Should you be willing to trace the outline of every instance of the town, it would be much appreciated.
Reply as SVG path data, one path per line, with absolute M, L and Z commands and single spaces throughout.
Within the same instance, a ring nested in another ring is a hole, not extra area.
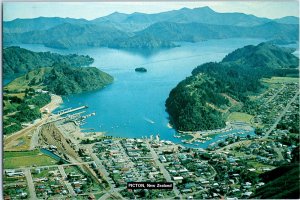
M 285 163 L 292 163 L 293 153 L 297 146 L 298 136 L 299 131 L 296 127 L 299 120 L 299 97 L 298 84 L 294 82 L 277 82 L 273 81 L 270 88 L 256 98 L 257 108 L 250 113 L 255 117 L 251 119 L 251 123 L 258 125 L 254 135 L 241 137 L 237 134 L 225 136 L 206 149 L 200 148 L 191 148 L 169 141 L 160 139 L 159 135 L 141 138 L 114 138 L 98 132 L 89 132 L 81 133 L 79 126 L 87 117 L 93 117 L 95 113 L 81 116 L 85 107 L 63 110 L 51 115 L 37 131 L 38 139 L 35 139 L 34 150 L 17 152 L 6 151 L 4 161 L 5 165 L 4 182 L 4 199 L 67 199 L 119 199 L 219 199 L 250 198 L 254 191 L 266 184 L 259 179 L 259 174 L 269 171 Z M 158 182 L 162 183 L 173 182 L 173 187 L 169 189 L 127 189 L 127 182 Z M 25 157 L 44 159 L 44 161 L 31 163 L 21 162 L 14 162 L 19 158 L 24 159 Z

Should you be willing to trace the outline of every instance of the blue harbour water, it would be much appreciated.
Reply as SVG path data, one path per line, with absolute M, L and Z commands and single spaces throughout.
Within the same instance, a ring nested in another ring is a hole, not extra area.
M 96 116 L 91 117 L 86 120 L 87 123 L 82 126 L 83 129 L 93 128 L 97 131 L 106 132 L 107 135 L 121 137 L 142 138 L 140 137 L 159 134 L 161 139 L 181 143 L 182 138 L 174 138 L 176 131 L 168 126 L 168 115 L 165 110 L 165 102 L 171 90 L 182 80 L 189 76 L 194 68 L 203 63 L 211 61 L 221 61 L 223 57 L 235 49 L 251 44 L 255 45 L 263 41 L 259 39 L 227 39 L 223 40 L 213 40 L 196 43 L 182 43 L 180 47 L 152 52 L 133 51 L 104 48 L 93 48 L 66 50 L 61 50 L 49 48 L 39 45 L 22 45 L 20 46 L 33 51 L 49 51 L 64 54 L 75 53 L 92 56 L 96 60 L 92 65 L 110 74 L 114 77 L 114 83 L 101 90 L 89 92 L 83 94 L 73 95 L 63 97 L 64 102 L 58 109 L 73 107 L 77 107 L 83 105 L 89 106 L 86 113 L 96 112 Z M 196 145 L 186 144 L 185 146 L 206 148 L 211 143 L 219 139 L 221 135 L 218 135 L 208 142 Z M 149 71 L 146 73 L 138 73 L 133 70 L 137 67 L 145 67 Z M 234 130 L 227 134 L 241 131 L 239 130 Z M 253 130 L 246 133 L 247 134 L 253 134 Z

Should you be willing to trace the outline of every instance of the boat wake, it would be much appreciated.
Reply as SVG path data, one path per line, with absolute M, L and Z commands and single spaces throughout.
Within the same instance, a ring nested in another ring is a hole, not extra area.
M 144 117 L 144 120 L 152 124 L 156 123 L 152 120 L 148 118 Z

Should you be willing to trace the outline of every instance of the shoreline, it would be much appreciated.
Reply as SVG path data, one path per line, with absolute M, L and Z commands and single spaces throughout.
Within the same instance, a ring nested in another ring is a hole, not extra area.
M 41 108 L 40 111 L 43 112 L 47 111 L 48 108 L 48 113 L 50 114 L 63 103 L 62 97 L 58 95 L 54 94 L 53 94 L 49 96 L 51 96 L 51 100 L 50 103 Z
M 173 126 L 169 123 L 167 123 L 167 127 L 171 129 L 173 129 Z
M 193 137 L 187 141 L 191 144 L 194 142 L 199 139 L 203 139 L 208 138 L 212 136 L 220 134 L 225 133 L 232 130 L 237 129 L 249 130 L 253 127 L 248 124 L 247 123 L 243 124 L 236 123 L 226 122 L 226 127 L 221 129 L 210 130 L 202 131 L 176 131 L 179 133 L 183 135 L 187 135 Z
M 92 140 L 100 137 L 104 137 L 106 134 L 106 132 L 93 131 L 89 131 L 85 132 L 84 129 L 80 128 L 80 126 L 71 121 L 65 124 L 57 125 L 57 128 L 69 137 L 73 137 L 71 138 L 78 143 L 78 141 L 87 139 Z

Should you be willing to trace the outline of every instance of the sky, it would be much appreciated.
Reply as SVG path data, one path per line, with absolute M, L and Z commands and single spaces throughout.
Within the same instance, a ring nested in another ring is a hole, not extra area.
M 256 1 L 254 0 L 246 1 L 248 0 L 238 1 L 226 1 L 221 1 L 175 2 L 109 2 L 43 2 L 3 2 L 3 21 L 9 21 L 18 18 L 34 18 L 42 16 L 47 17 L 63 17 L 93 19 L 110 14 L 116 11 L 129 14 L 134 12 L 155 13 L 178 9 L 185 7 L 190 8 L 208 6 L 217 12 L 242 12 L 248 14 L 252 14 L 261 17 L 273 18 L 278 18 L 286 16 L 299 16 L 299 4 L 298 0 L 280 1 L 264 1 L 260 0 Z

